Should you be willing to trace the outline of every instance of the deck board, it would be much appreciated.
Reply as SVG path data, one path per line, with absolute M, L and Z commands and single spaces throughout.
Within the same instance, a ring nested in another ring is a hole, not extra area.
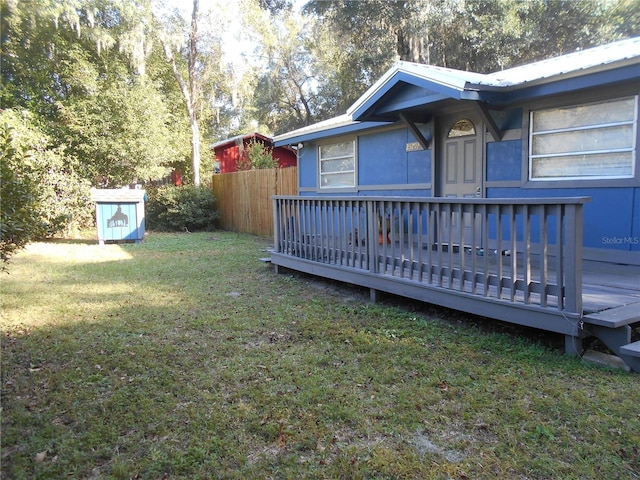
M 585 314 L 589 314 L 636 303 L 640 303 L 640 266 L 630 265 L 609 264 L 603 262 L 583 261 L 583 309 Z

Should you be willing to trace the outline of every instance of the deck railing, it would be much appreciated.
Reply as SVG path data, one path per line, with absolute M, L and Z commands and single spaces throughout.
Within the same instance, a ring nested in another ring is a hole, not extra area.
M 453 290 L 467 294 L 578 314 L 582 314 L 582 229 L 583 207 L 588 198 L 498 199 L 383 197 L 322 197 L 276 196 L 274 200 L 274 241 L 275 253 L 344 268 L 366 271 L 370 274 L 400 278 L 434 288 Z

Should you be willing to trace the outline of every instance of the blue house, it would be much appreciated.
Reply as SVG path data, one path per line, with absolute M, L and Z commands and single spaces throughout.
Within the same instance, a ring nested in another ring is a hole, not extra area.
M 640 370 L 640 342 L 631 342 L 631 335 L 640 320 L 640 164 L 637 151 L 640 80 L 640 38 L 634 38 L 490 74 L 482 74 L 398 61 L 341 116 L 275 137 L 275 145 L 298 148 L 299 196 L 274 198 L 275 234 L 271 263 L 368 287 L 372 296 L 384 291 L 502 320 L 565 334 L 567 352 L 581 354 L 585 337 L 598 337 L 635 370 Z

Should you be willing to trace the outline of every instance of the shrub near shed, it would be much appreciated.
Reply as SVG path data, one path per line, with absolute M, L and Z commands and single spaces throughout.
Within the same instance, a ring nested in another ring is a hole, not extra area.
M 148 229 L 160 231 L 194 231 L 213 230 L 215 220 L 220 216 L 214 208 L 215 197 L 210 187 L 204 186 L 167 186 L 148 190 L 149 200 L 146 206 L 146 219 Z

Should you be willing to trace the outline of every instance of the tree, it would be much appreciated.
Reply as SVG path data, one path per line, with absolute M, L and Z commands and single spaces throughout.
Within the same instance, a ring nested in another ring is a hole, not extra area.
M 41 129 L 30 112 L 8 109 L 0 112 L 0 141 L 2 148 L 0 155 L 1 172 L 0 183 L 1 214 L 0 229 L 1 233 L 0 246 L 1 261 L 6 264 L 12 254 L 32 239 L 50 237 L 73 228 L 79 229 L 93 219 L 89 196 L 90 183 L 78 175 L 78 163 L 69 158 L 60 147 L 53 149 L 50 139 Z
M 390 1 L 386 0 L 311 0 L 305 6 L 303 11 L 317 19 L 314 35 L 317 41 L 312 52 L 320 64 L 333 66 L 332 72 L 321 77 L 324 81 L 318 87 L 327 107 L 342 112 L 351 104 L 395 61 L 404 60 L 484 73 L 495 71 L 640 34 L 640 0 L 622 0 L 618 2 L 603 0 L 467 0 L 463 2 L 455 0 Z
M 214 132 L 228 131 L 233 127 L 229 126 L 239 115 L 233 110 L 236 105 L 238 85 L 231 69 L 222 59 L 221 36 L 225 34 L 226 24 L 225 13 L 216 10 L 215 15 L 211 10 L 201 11 L 198 0 L 194 0 L 189 25 L 177 10 L 168 15 L 157 14 L 156 19 L 158 34 L 164 50 L 165 59 L 171 67 L 175 81 L 179 85 L 183 104 L 186 109 L 191 131 L 192 175 L 194 184 L 200 184 L 201 155 L 200 147 L 203 137 L 210 137 Z
M 245 13 L 248 24 L 257 34 L 259 41 L 258 53 L 264 60 L 264 67 L 258 77 L 255 88 L 253 103 L 257 116 L 257 120 L 268 127 L 270 131 L 276 133 L 311 124 L 315 122 L 322 110 L 322 98 L 318 95 L 317 60 L 312 54 L 313 32 L 313 24 L 312 20 L 294 12 L 289 8 L 261 10 L 255 5 L 253 9 Z
M 110 186 L 117 186 L 163 176 L 179 159 L 182 150 L 176 141 L 183 124 L 176 120 L 172 104 L 166 100 L 166 83 L 150 78 L 147 72 L 147 61 L 154 51 L 150 9 L 147 0 L 74 1 L 70 0 L 34 0 L 27 6 L 19 2 L 2 4 L 3 39 L 2 52 L 3 108 L 28 109 L 47 130 L 53 148 L 64 147 L 66 156 L 80 160 L 80 175 L 98 185 L 106 177 Z
M 252 138 L 242 150 L 241 153 L 240 158 L 237 163 L 237 169 L 241 171 L 246 170 L 266 169 L 275 168 L 278 166 L 277 160 L 273 156 L 273 150 L 254 138 Z
M 172 130 L 169 125 L 173 118 L 162 96 L 149 79 L 144 77 L 131 80 L 125 75 L 113 71 L 97 82 L 99 95 L 87 95 L 59 105 L 59 116 L 71 153 L 79 158 L 91 158 L 92 162 L 83 162 L 83 177 L 112 187 L 163 177 L 169 173 L 169 166 L 180 155 L 172 141 Z
M 191 24 L 189 32 L 187 63 L 187 81 L 183 76 L 179 68 L 171 45 L 165 40 L 162 41 L 167 61 L 171 66 L 172 70 L 181 90 L 188 115 L 191 132 L 191 141 L 192 173 L 194 185 L 199 186 L 200 182 L 200 130 L 197 116 L 199 89 L 200 85 L 198 81 L 198 32 L 199 0 L 193 0 L 193 7 L 191 19 Z

